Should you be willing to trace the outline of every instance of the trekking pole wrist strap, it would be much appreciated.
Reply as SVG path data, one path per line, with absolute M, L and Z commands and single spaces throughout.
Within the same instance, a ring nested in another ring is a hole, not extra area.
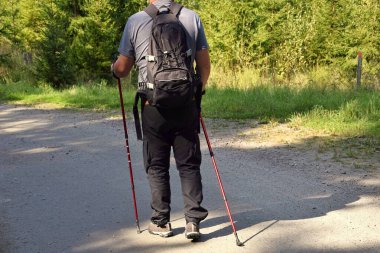
M 138 103 L 140 99 L 140 97 L 139 93 L 136 93 L 135 98 L 134 104 L 133 107 L 133 113 L 135 125 L 137 138 L 138 140 L 142 140 L 142 134 L 140 120 L 138 109 Z

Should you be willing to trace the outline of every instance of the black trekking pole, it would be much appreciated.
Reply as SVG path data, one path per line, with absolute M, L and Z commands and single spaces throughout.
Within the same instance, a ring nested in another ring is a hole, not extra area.
M 134 205 L 135 218 L 136 220 L 137 233 L 140 234 L 141 232 L 139 224 L 138 212 L 137 208 L 135 191 L 133 174 L 131 158 L 129 144 L 128 138 L 128 134 L 126 120 L 124 105 L 121 82 L 120 78 L 117 78 L 120 101 L 121 110 L 122 114 L 123 122 L 125 137 L 125 141 L 127 154 L 129 167 L 130 176 L 130 180 Z
M 235 226 L 226 196 L 224 189 L 219 172 L 214 155 L 209 139 L 205 125 L 204 121 L 203 120 L 201 112 L 199 112 L 199 116 L 202 127 L 206 140 L 214 168 L 218 181 L 220 188 L 221 193 L 224 200 L 225 206 L 229 217 L 233 232 L 235 236 L 236 240 L 236 245 L 239 246 L 244 246 L 244 244 L 239 240 Z

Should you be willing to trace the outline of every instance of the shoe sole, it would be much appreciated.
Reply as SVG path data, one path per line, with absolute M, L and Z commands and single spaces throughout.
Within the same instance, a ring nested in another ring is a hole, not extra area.
M 189 239 L 195 240 L 199 239 L 201 235 L 200 234 L 199 232 L 188 232 L 190 233 L 186 233 L 185 236 L 188 240 Z
M 157 232 L 149 231 L 150 234 L 154 235 L 158 235 L 158 236 L 166 238 L 169 237 L 173 236 L 173 232 L 172 231 L 168 232 Z

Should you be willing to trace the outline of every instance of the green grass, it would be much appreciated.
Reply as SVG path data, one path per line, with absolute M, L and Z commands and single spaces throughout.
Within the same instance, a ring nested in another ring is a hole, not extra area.
M 203 113 L 205 117 L 214 118 L 237 119 L 258 119 L 262 121 L 270 121 L 289 122 L 294 125 L 308 127 L 329 132 L 333 134 L 345 136 L 373 136 L 380 137 L 380 91 L 370 90 L 356 90 L 306 86 L 302 87 L 278 86 L 262 84 L 249 89 L 229 88 L 209 88 L 203 102 Z M 108 86 L 104 83 L 77 86 L 60 91 L 53 90 L 47 86 L 33 86 L 21 83 L 0 84 L 0 101 L 14 102 L 31 105 L 45 103 L 50 103 L 65 108 L 83 108 L 99 110 L 119 109 L 118 91 L 116 85 Z M 124 89 L 124 94 L 126 109 L 131 110 L 135 93 L 134 89 Z
M 30 105 L 43 104 L 47 103 L 64 108 L 81 108 L 99 110 L 115 109 L 119 107 L 119 93 L 116 84 L 113 86 L 108 86 L 104 83 L 100 83 L 89 85 L 84 85 L 74 86 L 68 89 L 65 89 L 61 91 L 55 90 L 46 85 L 35 86 L 26 84 L 19 82 L 20 83 L 4 84 L 0 84 L 0 101 L 5 101 L 13 103 L 18 103 Z M 133 103 L 134 93 L 131 89 L 124 89 L 124 98 L 126 108 L 131 107 Z
M 344 90 L 324 88 L 313 88 L 309 87 L 299 88 L 268 86 L 258 86 L 251 89 L 243 91 L 236 89 L 210 89 L 203 103 L 203 109 L 205 116 L 215 118 L 240 119 L 248 119 L 255 118 L 264 121 L 269 121 L 290 122 L 294 125 L 300 125 L 329 132 L 337 135 L 354 136 L 376 136 L 380 137 L 380 91 L 362 90 Z
M 303 125 L 311 128 L 324 130 L 337 135 L 352 136 L 360 137 L 365 136 L 375 136 L 380 137 L 380 92 L 367 92 L 363 91 L 352 94 L 336 108 L 327 109 L 322 105 L 317 105 L 310 111 L 293 116 L 292 119 L 293 123 Z

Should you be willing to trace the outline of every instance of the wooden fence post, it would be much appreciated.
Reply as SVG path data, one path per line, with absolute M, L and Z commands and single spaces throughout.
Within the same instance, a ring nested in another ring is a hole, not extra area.
M 358 58 L 357 73 L 357 85 L 356 83 L 357 88 L 360 88 L 361 84 L 362 67 L 362 53 L 360 50 L 358 53 Z

